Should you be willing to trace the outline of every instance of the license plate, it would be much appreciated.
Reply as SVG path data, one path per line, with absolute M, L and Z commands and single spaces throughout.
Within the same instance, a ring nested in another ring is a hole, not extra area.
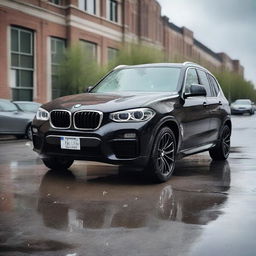
M 80 138 L 74 137 L 61 137 L 61 149 L 79 150 L 80 150 Z

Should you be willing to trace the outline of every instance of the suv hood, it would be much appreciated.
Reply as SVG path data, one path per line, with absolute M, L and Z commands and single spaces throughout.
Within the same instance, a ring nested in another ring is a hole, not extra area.
M 165 98 L 178 96 L 177 93 L 144 93 L 146 92 L 141 93 L 135 92 L 137 93 L 127 93 L 123 94 L 111 94 L 107 93 L 103 94 L 93 93 L 87 93 L 68 96 L 62 97 L 54 100 L 48 103 L 41 106 L 48 111 L 55 109 L 64 109 L 69 110 L 72 112 L 85 109 L 88 110 L 98 110 L 104 112 L 111 112 L 115 111 L 135 108 L 142 107 L 149 107 L 151 103 L 156 101 L 160 101 Z M 81 107 L 73 107 L 77 104 L 81 104 Z

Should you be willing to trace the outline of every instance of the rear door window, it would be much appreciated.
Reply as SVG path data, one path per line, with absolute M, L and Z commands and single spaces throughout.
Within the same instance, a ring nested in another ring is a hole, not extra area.
M 212 76 L 208 74 L 208 78 L 210 82 L 210 86 L 211 86 L 213 92 L 213 96 L 214 96 L 216 97 L 219 93 L 220 90 L 218 85 L 216 81 L 213 77 L 214 76 Z
M 197 69 L 199 70 L 197 70 L 200 81 L 200 84 L 205 87 L 207 93 L 207 97 L 209 97 L 213 96 L 210 86 L 209 81 L 205 72 L 201 70 Z

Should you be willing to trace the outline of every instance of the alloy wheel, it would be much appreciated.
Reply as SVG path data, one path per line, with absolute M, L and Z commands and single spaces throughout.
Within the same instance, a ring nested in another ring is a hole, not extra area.
M 222 140 L 222 145 L 224 156 L 227 157 L 229 155 L 230 151 L 230 140 L 231 134 L 230 129 L 226 126 L 223 131 Z
M 175 142 L 173 137 L 169 132 L 168 134 L 167 132 L 163 134 L 159 142 L 157 152 L 157 165 L 161 174 L 168 176 L 173 170 L 175 161 Z

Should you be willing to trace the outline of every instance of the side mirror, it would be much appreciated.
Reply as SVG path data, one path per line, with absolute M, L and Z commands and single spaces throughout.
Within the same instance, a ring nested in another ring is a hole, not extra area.
M 184 93 L 184 98 L 198 96 L 206 96 L 207 94 L 206 90 L 202 85 L 196 84 L 192 84 L 190 88 L 190 93 Z
M 85 93 L 89 93 L 90 91 L 93 87 L 94 86 L 90 86 L 85 89 Z

